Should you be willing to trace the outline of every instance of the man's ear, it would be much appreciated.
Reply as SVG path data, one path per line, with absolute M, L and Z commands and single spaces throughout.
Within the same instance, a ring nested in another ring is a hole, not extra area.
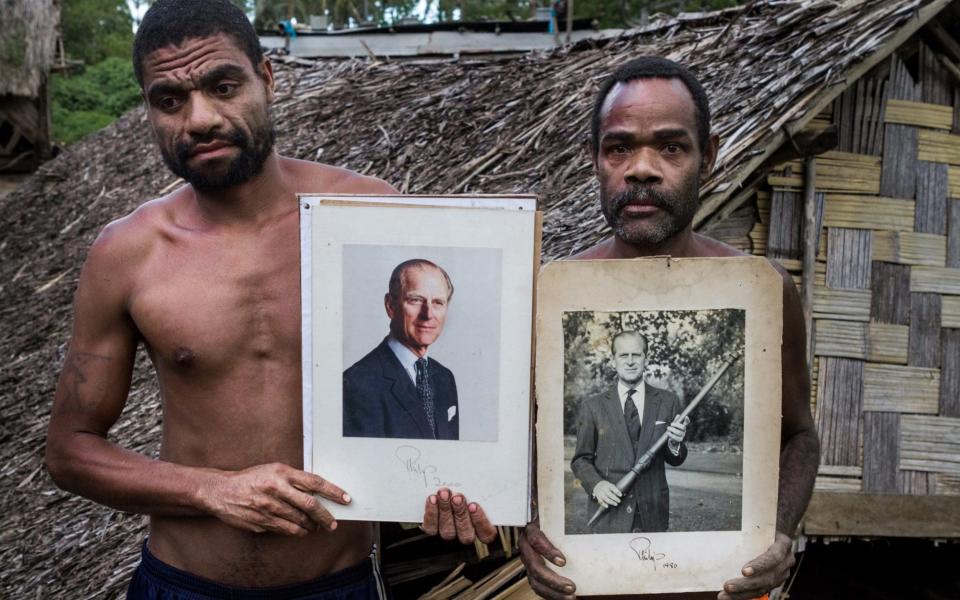
M 710 176 L 713 172 L 717 158 L 720 140 L 717 134 L 711 132 L 706 145 L 701 162 L 700 171 L 700 181 L 702 185 Z
M 384 303 L 386 311 L 388 318 L 392 321 L 394 317 L 394 308 L 392 300 L 392 296 L 388 293 L 384 297 Z
M 275 98 L 275 79 L 272 67 L 272 64 L 268 58 L 264 57 L 259 65 L 260 69 L 260 75 L 263 79 L 267 90 L 267 99 L 271 104 Z

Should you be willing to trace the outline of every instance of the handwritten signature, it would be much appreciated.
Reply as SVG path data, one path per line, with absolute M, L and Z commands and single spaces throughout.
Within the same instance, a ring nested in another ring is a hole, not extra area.
M 438 475 L 438 470 L 436 466 L 431 464 L 423 464 L 421 461 L 422 454 L 420 450 L 414 446 L 404 445 L 398 447 L 395 452 L 395 456 L 409 475 L 418 479 L 422 479 L 425 488 L 430 489 L 434 489 L 445 486 L 454 487 L 460 487 L 461 483 L 443 481 Z
M 629 544 L 630 549 L 635 553 L 642 564 L 650 563 L 656 571 L 659 562 L 662 567 L 674 569 L 677 568 L 677 563 L 670 561 L 665 561 L 666 554 L 653 551 L 651 540 L 645 537 L 638 537 L 631 540 Z

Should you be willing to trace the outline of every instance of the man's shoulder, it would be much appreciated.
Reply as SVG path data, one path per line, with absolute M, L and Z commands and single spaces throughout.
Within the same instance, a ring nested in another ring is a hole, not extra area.
M 343 372 L 345 377 L 351 378 L 367 374 L 372 370 L 380 370 L 382 361 L 385 356 L 383 353 L 385 348 L 389 353 L 389 349 L 383 343 L 376 346 L 369 352 L 354 363 Z
M 88 262 L 110 263 L 112 269 L 124 270 L 138 267 L 156 244 L 164 239 L 166 233 L 177 221 L 176 214 L 181 211 L 188 195 L 192 193 L 189 186 L 184 186 L 165 196 L 148 201 L 139 206 L 130 213 L 107 224 L 102 230 L 92 245 L 88 258 Z
M 286 157 L 282 157 L 281 162 L 283 170 L 294 180 L 297 191 L 301 193 L 328 193 L 351 194 L 394 195 L 400 193 L 384 180 L 374 177 L 366 176 L 347 169 L 330 165 Z
M 611 253 L 610 249 L 614 240 L 611 236 L 594 245 L 568 257 L 564 260 L 602 260 L 611 258 Z
M 733 246 L 721 241 L 700 233 L 694 232 L 693 236 L 696 243 L 694 248 L 698 257 L 721 257 L 719 258 L 748 256 L 750 255 Z
M 710 257 L 735 257 L 752 256 L 752 255 L 723 242 L 699 233 L 695 233 L 698 244 L 699 256 Z M 779 262 L 771 258 L 766 258 L 767 262 L 777 270 L 786 283 L 793 284 L 792 276 L 789 273 Z
M 679 396 L 673 391 L 667 388 L 656 385 L 649 382 L 645 382 L 646 389 L 645 393 L 649 396 L 655 395 L 666 401 L 679 403 Z
M 580 404 L 588 410 L 593 410 L 614 393 L 614 388 L 610 386 L 605 386 L 603 390 L 589 395 L 588 394 Z
M 436 369 L 448 373 L 452 373 L 452 371 L 444 365 L 438 360 L 430 356 L 429 361 L 430 365 L 429 365 L 431 369 Z

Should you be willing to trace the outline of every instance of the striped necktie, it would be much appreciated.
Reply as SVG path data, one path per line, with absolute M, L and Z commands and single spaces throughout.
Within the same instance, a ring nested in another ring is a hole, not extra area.
M 624 403 L 624 417 L 628 433 L 632 442 L 637 443 L 641 429 L 641 424 L 639 414 L 635 403 L 632 396 L 636 393 L 636 389 L 630 389 L 627 393 L 626 401 Z

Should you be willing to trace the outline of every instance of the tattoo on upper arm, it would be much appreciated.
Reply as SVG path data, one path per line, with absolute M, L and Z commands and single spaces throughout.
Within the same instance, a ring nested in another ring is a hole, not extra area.
M 82 409 L 92 409 L 95 403 L 93 399 L 83 397 L 81 393 L 81 386 L 89 381 L 86 369 L 92 364 L 112 361 L 112 357 L 89 352 L 79 352 L 68 353 L 63 369 L 64 397 L 63 395 L 64 405 L 68 405 Z

